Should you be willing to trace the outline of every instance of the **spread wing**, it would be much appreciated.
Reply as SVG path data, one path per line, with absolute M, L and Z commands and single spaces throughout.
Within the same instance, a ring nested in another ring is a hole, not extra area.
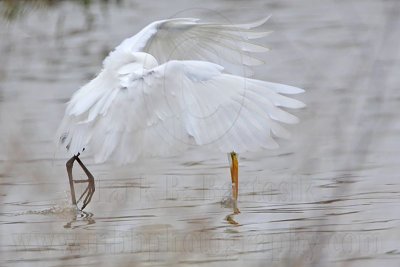
M 68 146 L 73 153 L 79 152 L 82 148 L 87 147 L 94 153 L 96 161 L 101 162 L 109 158 L 121 163 L 135 161 L 138 157 L 159 156 L 168 156 L 191 147 L 202 146 L 222 152 L 241 152 L 278 147 L 272 136 L 287 138 L 289 133 L 278 123 L 296 123 L 299 119 L 280 108 L 299 108 L 305 105 L 301 102 L 283 95 L 302 93 L 303 89 L 223 73 L 223 68 L 217 64 L 201 61 L 170 61 L 153 69 L 144 71 L 142 76 L 131 73 L 120 75 L 118 81 L 119 85 L 113 89 L 98 94 L 98 90 L 87 91 L 84 97 L 74 95 L 68 107 L 61 133 L 65 132 L 62 143 Z
M 269 32 L 261 32 L 253 29 L 264 24 L 269 19 L 267 18 L 252 23 L 244 24 L 227 24 L 201 23 L 198 19 L 188 18 L 179 18 L 166 20 L 157 21 L 150 24 L 134 36 L 123 41 L 109 56 L 105 61 L 105 64 L 121 60 L 127 53 L 138 52 L 145 52 L 154 56 L 160 64 L 165 63 L 171 60 L 199 60 L 210 61 L 223 66 L 226 71 L 243 76 L 248 76 L 251 71 L 248 67 L 263 64 L 263 62 L 255 58 L 255 53 L 265 52 L 269 50 L 261 45 L 253 44 L 253 40 L 266 36 Z

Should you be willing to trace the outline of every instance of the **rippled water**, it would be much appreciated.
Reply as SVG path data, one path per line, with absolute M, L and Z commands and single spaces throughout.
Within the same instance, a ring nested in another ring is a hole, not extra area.
M 400 96 L 399 87 L 400 1 L 335 1 L 331 0 L 277 1 L 202 1 L 196 4 L 175 0 L 156 3 L 125 1 L 93 3 L 87 6 L 72 2 L 64 2 L 46 7 L 28 7 L 10 21 L 3 18 L 0 25 L 0 202 L 0 246 L 2 266 L 75 266 L 80 265 L 115 266 L 243 266 L 389 266 L 398 266 L 400 249 L 399 212 L 400 185 L 399 178 L 400 123 L 398 119 Z M 264 42 L 273 50 L 262 58 L 268 64 L 255 70 L 257 78 L 296 85 L 308 89 L 300 98 L 309 106 L 296 114 L 302 119 L 301 124 L 291 128 L 293 140 L 282 142 L 282 149 L 255 154 L 240 155 L 240 187 L 239 206 L 242 214 L 234 215 L 221 201 L 229 197 L 230 179 L 226 155 L 199 154 L 192 151 L 170 159 L 156 159 L 122 167 L 92 164 L 91 158 L 83 158 L 96 178 L 97 189 L 92 202 L 85 212 L 78 212 L 69 205 L 68 183 L 64 165 L 68 155 L 63 152 L 55 153 L 52 141 L 64 111 L 65 103 L 74 91 L 98 71 L 103 57 L 124 38 L 135 33 L 151 21 L 168 17 L 196 16 L 206 19 L 227 19 L 234 22 L 244 22 L 269 15 L 274 15 L 265 29 L 275 31 Z

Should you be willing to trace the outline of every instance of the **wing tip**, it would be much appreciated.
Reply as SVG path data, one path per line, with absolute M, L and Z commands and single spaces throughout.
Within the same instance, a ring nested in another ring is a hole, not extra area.
M 268 16 L 246 24 L 240 24 L 244 26 L 245 26 L 246 29 L 250 29 L 259 27 L 263 25 L 270 19 L 272 15 L 268 15 Z

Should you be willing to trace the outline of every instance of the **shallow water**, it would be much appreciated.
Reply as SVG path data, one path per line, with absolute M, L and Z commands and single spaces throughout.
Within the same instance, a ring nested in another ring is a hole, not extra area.
M 93 3 L 85 7 L 77 2 L 64 2 L 47 7 L 30 7 L 11 20 L 2 19 L 0 26 L 0 184 L 0 238 L 1 266 L 133 266 L 297 266 L 397 266 L 400 259 L 399 202 L 400 193 L 399 172 L 400 124 L 398 119 L 400 95 L 399 88 L 400 1 L 335 1 L 331 0 L 279 1 L 202 1 L 197 4 L 176 0 L 156 3 L 124 1 Z M 289 129 L 294 133 L 291 141 L 281 141 L 282 149 L 241 155 L 239 206 L 242 214 L 235 215 L 220 202 L 229 197 L 230 181 L 226 155 L 212 155 L 190 151 L 178 157 L 140 162 L 130 166 L 94 165 L 90 157 L 83 158 L 96 178 L 96 193 L 85 212 L 78 212 L 69 205 L 68 183 L 64 165 L 68 154 L 54 151 L 53 138 L 64 111 L 65 103 L 76 89 L 96 74 L 105 55 L 124 38 L 135 33 L 151 21 L 168 17 L 196 16 L 201 18 L 245 22 L 269 14 L 274 15 L 265 29 L 275 31 L 264 41 L 272 50 L 262 58 L 267 64 L 254 70 L 256 78 L 296 85 L 307 89 L 307 93 L 298 97 L 309 106 L 296 114 L 303 122 Z

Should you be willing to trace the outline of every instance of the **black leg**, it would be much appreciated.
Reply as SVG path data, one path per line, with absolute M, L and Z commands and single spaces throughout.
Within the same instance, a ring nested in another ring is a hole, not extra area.
M 69 179 L 70 189 L 72 201 L 72 204 L 75 205 L 77 204 L 76 199 L 74 185 L 73 177 L 72 172 L 73 164 L 75 160 L 75 156 L 72 157 L 67 161 L 66 166 Z
M 83 199 L 82 198 L 86 193 L 86 196 L 84 200 L 83 201 L 83 205 L 81 210 L 83 210 L 90 202 L 95 191 L 95 183 L 93 175 L 90 172 L 78 157 L 79 156 L 76 156 L 76 160 L 83 170 L 87 176 L 88 178 L 87 183 L 88 181 L 88 185 L 87 187 L 79 199 Z
M 83 210 L 90 202 L 95 191 L 95 184 L 93 175 L 90 172 L 79 158 L 79 152 L 78 154 L 74 156 L 69 160 L 68 161 L 66 165 L 67 167 L 67 171 L 69 179 L 71 192 L 72 204 L 77 205 L 82 198 L 85 197 L 83 201 L 83 204 L 81 210 Z M 81 167 L 82 169 L 85 173 L 88 179 L 86 180 L 73 180 L 72 170 L 73 166 L 75 159 Z M 88 185 L 82 194 L 76 202 L 76 199 L 74 185 L 74 183 L 88 183 Z

